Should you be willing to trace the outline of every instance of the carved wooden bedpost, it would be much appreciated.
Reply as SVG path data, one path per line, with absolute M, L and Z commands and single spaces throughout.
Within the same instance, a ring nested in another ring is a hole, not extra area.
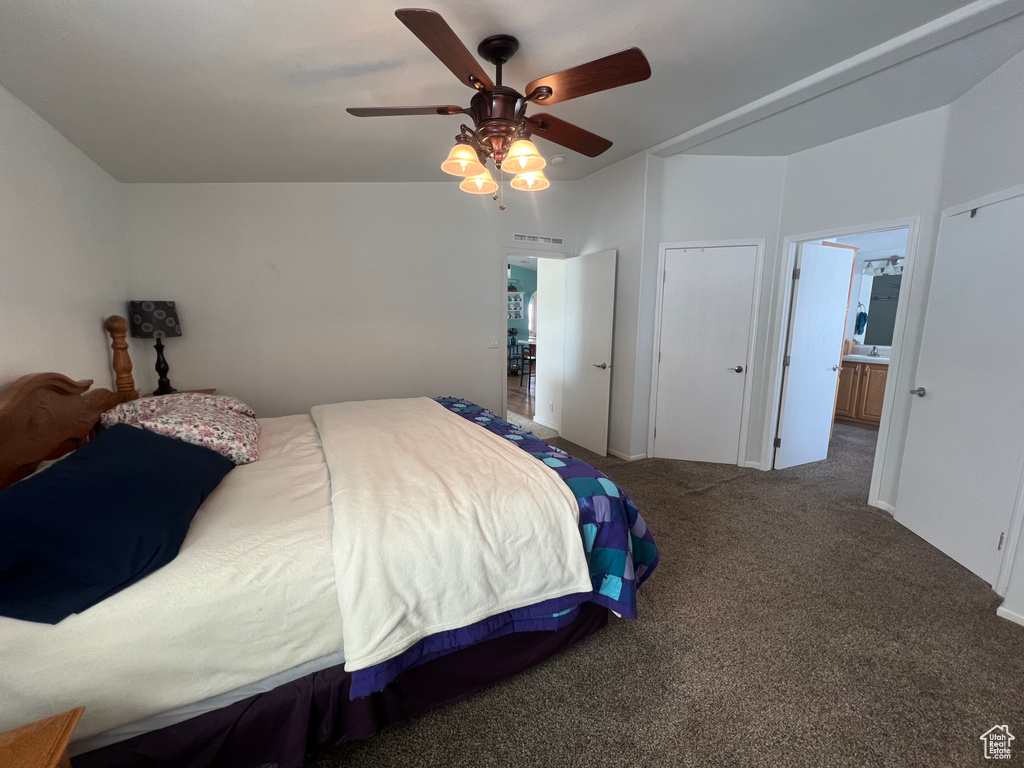
M 112 366 L 115 373 L 115 381 L 117 394 L 124 395 L 126 400 L 135 399 L 139 397 L 132 374 L 132 362 L 129 354 L 126 338 L 129 328 L 129 322 L 124 318 L 113 314 L 104 321 L 104 328 L 109 334 L 112 340 L 111 347 L 113 351 Z

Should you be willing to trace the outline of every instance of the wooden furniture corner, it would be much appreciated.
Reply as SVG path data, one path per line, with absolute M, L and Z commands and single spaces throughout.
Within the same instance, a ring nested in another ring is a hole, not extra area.
M 73 731 L 84 711 L 85 707 L 78 707 L 57 715 L 37 721 L 5 733 L 0 733 L 0 764 L 6 768 L 70 768 L 71 764 L 67 751 L 67 746 Z
M 126 340 L 128 322 L 123 317 L 111 316 L 103 323 L 112 340 L 113 362 L 117 392 L 102 388 L 90 389 L 93 380 L 75 380 L 55 372 L 28 374 L 16 380 L 0 393 L 0 489 L 32 474 L 43 461 L 55 459 L 81 446 L 96 434 L 100 415 L 120 403 L 139 398 L 131 373 L 132 365 Z
M 106 389 L 89 389 L 93 380 L 76 381 L 58 373 L 50 372 L 26 375 L 18 379 L 0 393 L 0 489 L 30 475 L 42 461 L 55 459 L 81 446 L 96 434 L 100 414 L 129 398 Z
M 113 351 L 112 364 L 115 375 L 115 385 L 117 393 L 125 395 L 127 399 L 135 399 L 140 395 L 136 389 L 132 374 L 132 363 L 128 350 L 126 336 L 129 330 L 129 322 L 124 318 L 113 314 L 105 319 L 103 326 L 111 338 L 111 347 Z

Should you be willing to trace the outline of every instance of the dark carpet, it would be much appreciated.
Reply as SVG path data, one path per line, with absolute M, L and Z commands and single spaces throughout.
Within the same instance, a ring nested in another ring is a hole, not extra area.
M 560 439 L 552 442 L 600 468 L 627 490 L 648 522 L 661 552 L 661 565 L 640 591 L 640 619 L 633 622 L 611 618 L 608 628 L 562 654 L 498 686 L 390 728 L 369 741 L 346 745 L 309 762 L 317 768 L 407 766 L 479 767 L 484 766 L 819 766 L 834 765 L 951 766 L 983 764 L 981 734 L 995 724 L 1006 724 L 1018 738 L 1010 764 L 1024 763 L 1024 629 L 994 615 L 999 599 L 987 585 L 866 502 L 875 432 L 837 423 L 828 461 L 770 473 L 724 465 L 652 460 L 631 463 L 597 457 Z

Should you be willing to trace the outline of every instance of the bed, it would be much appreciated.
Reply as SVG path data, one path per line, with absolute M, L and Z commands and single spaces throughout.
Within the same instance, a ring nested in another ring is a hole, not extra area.
M 71 746 L 74 766 L 160 765 L 299 766 L 310 752 L 373 735 L 388 723 L 483 688 L 524 670 L 601 629 L 611 610 L 635 619 L 635 590 L 658 564 L 653 540 L 625 493 L 592 468 L 467 401 L 449 397 L 319 406 L 307 414 L 260 420 L 259 461 L 232 469 L 199 508 L 177 557 L 139 582 L 52 626 L 0 616 L 0 731 L 82 704 L 87 708 Z M 128 323 L 114 316 L 104 324 L 114 343 L 115 393 L 55 374 L 26 375 L 0 394 L 0 486 L 9 485 L 94 437 L 100 413 L 137 397 L 124 338 Z M 500 519 L 523 517 L 523 506 L 577 507 L 561 538 L 523 524 L 484 532 L 484 546 L 460 544 L 474 533 L 450 522 L 431 528 L 433 484 L 446 488 L 465 475 L 457 495 L 475 494 L 474 504 L 501 507 Z M 386 567 L 388 547 L 409 552 L 401 538 L 430 540 L 431 557 L 415 565 L 412 581 L 396 588 L 397 608 L 380 583 L 400 582 L 405 565 Z M 446 574 L 447 564 L 471 557 L 481 559 L 486 578 Z M 462 597 L 428 600 L 443 579 L 467 597 L 463 614 L 453 608 Z M 390 525 L 367 537 L 358 529 L 380 517 Z M 425 613 L 418 624 L 405 626 L 392 615 Z M 527 585 L 539 562 L 555 562 L 546 572 Z M 497 610 L 481 610 L 498 590 Z M 403 484 L 419 496 L 396 496 Z M 509 583 L 495 587 L 500 572 Z

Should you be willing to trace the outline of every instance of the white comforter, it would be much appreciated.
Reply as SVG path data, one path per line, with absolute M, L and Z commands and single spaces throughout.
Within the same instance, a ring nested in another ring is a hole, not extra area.
M 0 617 L 0 732 L 82 704 L 87 708 L 74 736 L 78 739 L 228 691 L 342 649 L 342 630 L 330 548 L 331 534 L 330 484 L 317 433 L 308 415 L 261 420 L 260 461 L 233 469 L 200 509 L 177 558 L 155 573 L 88 610 L 52 626 Z
M 428 635 L 465 626 L 495 614 L 558 597 L 593 590 L 578 526 L 578 505 L 572 493 L 555 472 L 516 446 L 425 398 L 341 403 L 312 409 L 330 471 L 334 517 L 334 557 L 338 599 L 344 622 L 344 645 L 347 670 L 363 669 L 397 655 Z

